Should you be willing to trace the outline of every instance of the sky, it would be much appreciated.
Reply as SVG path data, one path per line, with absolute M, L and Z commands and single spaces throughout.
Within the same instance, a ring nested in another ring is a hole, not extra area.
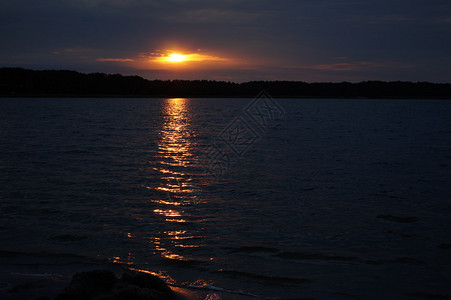
M 311 82 L 357 82 L 366 80 L 451 82 L 451 0 L 213 0 L 2 0 L 0 4 L 0 67 L 19 67 L 35 69 L 68 69 L 86 73 L 93 72 L 118 73 L 125 75 L 138 75 L 148 79 L 201 79 L 239 82 L 257 80 L 291 80 Z

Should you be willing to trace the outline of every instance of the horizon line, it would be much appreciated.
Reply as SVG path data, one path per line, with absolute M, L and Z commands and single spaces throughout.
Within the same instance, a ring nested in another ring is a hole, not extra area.
M 138 77 L 144 80 L 149 81 L 164 81 L 168 82 L 181 81 L 192 82 L 199 81 L 222 82 L 227 83 L 238 84 L 252 83 L 259 82 L 274 83 L 278 82 L 297 83 L 315 84 L 319 83 L 336 84 L 344 83 L 355 84 L 370 82 L 393 83 L 411 83 L 415 84 L 422 83 L 442 85 L 451 85 L 451 82 L 443 82 L 421 81 L 395 80 L 370 79 L 358 81 L 310 81 L 312 82 L 301 80 L 277 80 L 279 79 L 271 80 L 253 80 L 238 82 L 229 80 L 203 79 L 160 79 L 156 78 L 152 79 L 146 78 L 140 75 L 135 74 L 133 75 L 127 75 L 120 73 L 101 72 L 97 71 L 91 72 L 87 72 L 79 71 L 71 69 L 35 69 L 19 67 L 0 67 L 0 70 L 8 69 L 12 69 L 28 71 L 39 72 L 74 72 L 85 75 L 95 74 L 114 75 L 119 75 L 123 77 Z

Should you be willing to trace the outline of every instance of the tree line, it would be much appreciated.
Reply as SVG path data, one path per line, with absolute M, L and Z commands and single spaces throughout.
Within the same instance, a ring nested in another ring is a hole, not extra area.
M 357 83 L 343 82 L 322 82 L 310 83 L 299 81 L 253 81 L 241 83 L 207 80 L 148 80 L 138 76 L 125 76 L 118 74 L 92 73 L 87 74 L 68 70 L 31 70 L 20 68 L 0 68 L 0 96 L 5 97 L 253 97 L 263 90 L 273 97 L 333 98 L 451 98 L 451 84 L 447 83 L 414 82 L 396 81 L 387 82 L 383 81 L 366 81 Z

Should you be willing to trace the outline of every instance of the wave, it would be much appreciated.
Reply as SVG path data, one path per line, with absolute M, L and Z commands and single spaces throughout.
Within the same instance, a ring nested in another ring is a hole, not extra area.
M 271 284 L 282 285 L 295 285 L 312 282 L 311 280 L 304 278 L 279 277 L 277 276 L 256 274 L 247 272 L 232 270 L 225 270 L 221 269 L 217 271 L 217 273 L 230 275 L 234 277 L 241 277 L 255 279 L 262 282 Z
M 224 293 L 240 295 L 252 297 L 257 298 L 262 298 L 261 296 L 254 294 L 245 292 L 241 290 L 229 290 L 221 288 L 211 285 L 189 285 L 185 286 L 179 286 L 183 288 L 202 290 L 207 291 L 211 291 Z
M 362 263 L 372 265 L 395 264 L 404 264 L 419 265 L 424 264 L 424 262 L 413 258 L 407 257 L 402 257 L 386 259 L 365 259 L 354 256 L 327 255 L 318 253 L 298 252 L 282 252 L 271 256 L 279 258 L 293 260 L 310 261 L 326 261 L 347 262 L 351 262 Z

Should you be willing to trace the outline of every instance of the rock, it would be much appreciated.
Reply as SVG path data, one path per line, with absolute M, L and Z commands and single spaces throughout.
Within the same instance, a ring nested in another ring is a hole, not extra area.
M 169 287 L 163 280 L 156 276 L 144 273 L 124 273 L 121 279 L 122 281 L 130 284 L 135 285 L 141 288 L 153 289 L 153 290 L 169 295 L 174 293 Z
M 157 277 L 149 274 L 127 271 L 119 280 L 112 271 L 106 270 L 95 270 L 93 271 L 78 273 L 74 275 L 69 286 L 65 288 L 63 292 L 56 297 L 57 300 L 119 300 L 123 299 L 136 300 L 171 300 L 176 298 L 175 294 L 164 281 Z
M 57 297 L 58 300 L 61 299 L 67 300 L 72 299 L 92 299 L 100 295 L 109 293 L 118 281 L 115 275 L 112 271 L 106 270 L 93 270 L 93 271 L 77 273 L 73 276 L 70 285 L 66 288 L 65 288 L 64 292 Z
M 123 285 L 115 289 L 113 293 L 113 298 L 111 299 L 118 300 L 122 299 L 133 300 L 151 300 L 168 299 L 164 293 L 152 289 L 144 288 L 139 287 L 134 285 Z

